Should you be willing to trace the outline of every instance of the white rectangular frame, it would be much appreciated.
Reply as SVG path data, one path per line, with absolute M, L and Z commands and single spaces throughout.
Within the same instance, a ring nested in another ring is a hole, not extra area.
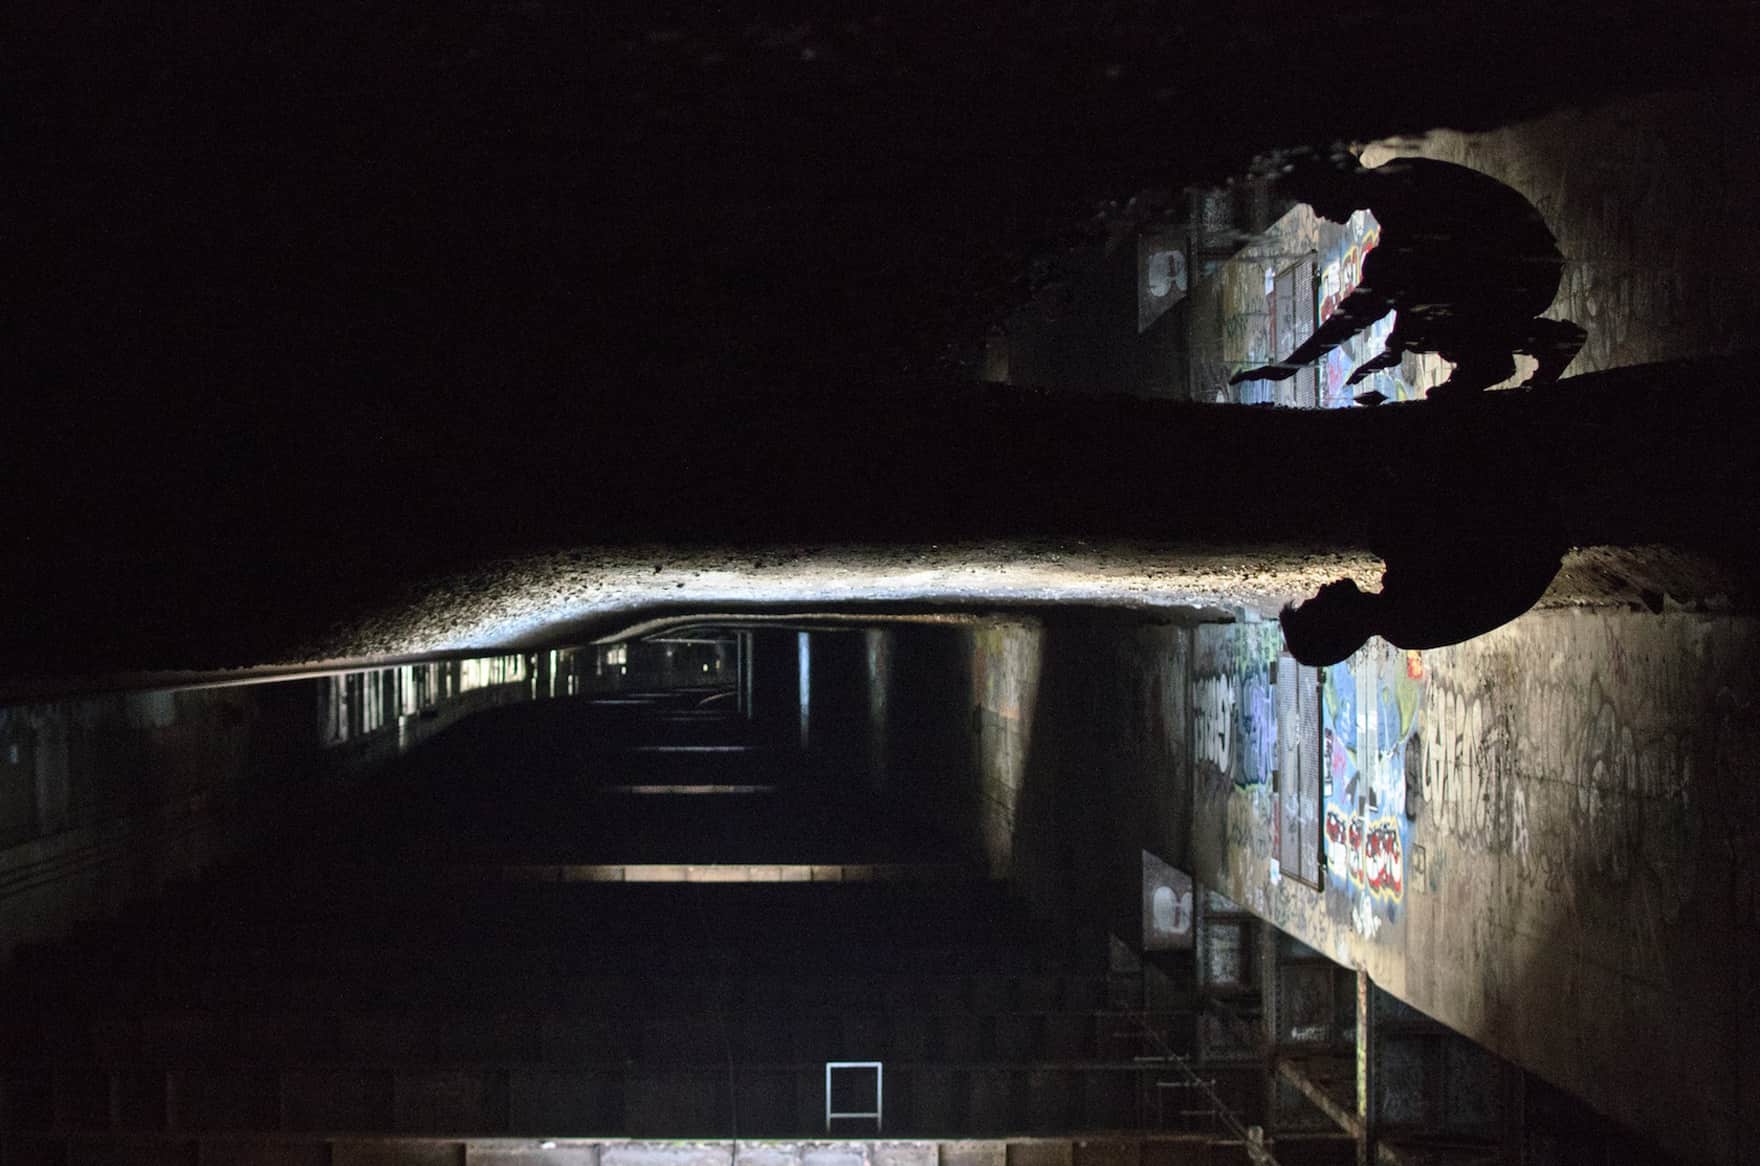
M 853 1062 L 825 1062 L 825 1109 L 826 1131 L 830 1133 L 833 1120 L 846 1119 L 873 1119 L 877 1133 L 883 1128 L 883 1063 L 877 1061 Z M 832 1106 L 832 1081 L 834 1070 L 873 1070 L 875 1083 L 875 1109 L 871 1112 L 834 1112 Z

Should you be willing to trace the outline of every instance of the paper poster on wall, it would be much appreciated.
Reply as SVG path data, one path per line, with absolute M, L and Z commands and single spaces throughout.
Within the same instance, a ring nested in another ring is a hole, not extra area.
M 1143 951 L 1188 950 L 1193 944 L 1193 884 L 1190 876 L 1172 867 L 1149 852 L 1142 851 L 1142 923 Z

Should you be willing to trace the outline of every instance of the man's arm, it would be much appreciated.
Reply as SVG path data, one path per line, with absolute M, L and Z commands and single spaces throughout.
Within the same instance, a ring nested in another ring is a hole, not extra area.
M 1334 312 L 1313 334 L 1282 361 L 1237 373 L 1229 380 L 1230 385 L 1252 380 L 1282 380 L 1287 379 L 1381 318 L 1394 308 L 1392 301 L 1369 289 L 1360 287 L 1349 294 Z

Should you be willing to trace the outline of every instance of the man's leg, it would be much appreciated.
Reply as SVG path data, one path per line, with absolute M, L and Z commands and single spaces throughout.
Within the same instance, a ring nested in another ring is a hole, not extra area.
M 1313 363 L 1339 345 L 1392 311 L 1395 307 L 1391 300 L 1366 288 L 1358 288 L 1345 298 L 1334 312 L 1312 335 L 1280 362 L 1236 373 L 1228 383 L 1235 384 L 1250 380 L 1282 380 L 1294 375 L 1299 369 Z
M 1525 385 L 1541 385 L 1555 382 L 1581 349 L 1586 341 L 1586 331 L 1571 321 L 1537 318 L 1527 323 L 1527 336 L 1515 350 L 1537 358 L 1538 366 Z
M 1513 375 L 1515 368 L 1513 356 L 1508 349 L 1488 345 L 1441 353 L 1445 358 L 1453 360 L 1454 368 L 1448 380 L 1428 390 L 1427 399 L 1438 400 L 1464 399 L 1473 396 Z
M 1399 366 L 1407 346 L 1397 323 L 1386 341 L 1381 353 L 1360 365 L 1352 372 L 1347 381 L 1347 385 L 1355 385 L 1374 373 Z

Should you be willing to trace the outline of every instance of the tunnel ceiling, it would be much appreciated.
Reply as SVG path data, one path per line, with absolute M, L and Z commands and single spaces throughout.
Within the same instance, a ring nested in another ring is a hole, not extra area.
M 274 12 L 28 5 L 8 10 L 13 88 L 30 114 L 16 133 L 24 359 L 10 421 L 17 518 L 0 569 L 20 622 L 0 650 L 12 666 L 67 671 L 69 653 L 134 665 L 207 665 L 281 659 L 419 579 L 561 546 L 640 542 L 737 546 L 765 535 L 697 528 L 689 518 L 715 489 L 715 459 L 791 458 L 807 445 L 937 396 L 967 346 L 1027 297 L 1030 260 L 1089 242 L 1133 192 L 1224 180 L 1269 146 L 1506 122 L 1569 103 L 1753 75 L 1749 17 L 1726 6 L 1484 5 L 887 5 L 847 17 L 765 2 L 680 8 L 512 1 L 436 6 L 388 3 Z M 581 502 L 610 473 L 650 481 L 660 500 L 625 525 Z M 903 523 L 882 532 L 887 543 L 940 541 Z

